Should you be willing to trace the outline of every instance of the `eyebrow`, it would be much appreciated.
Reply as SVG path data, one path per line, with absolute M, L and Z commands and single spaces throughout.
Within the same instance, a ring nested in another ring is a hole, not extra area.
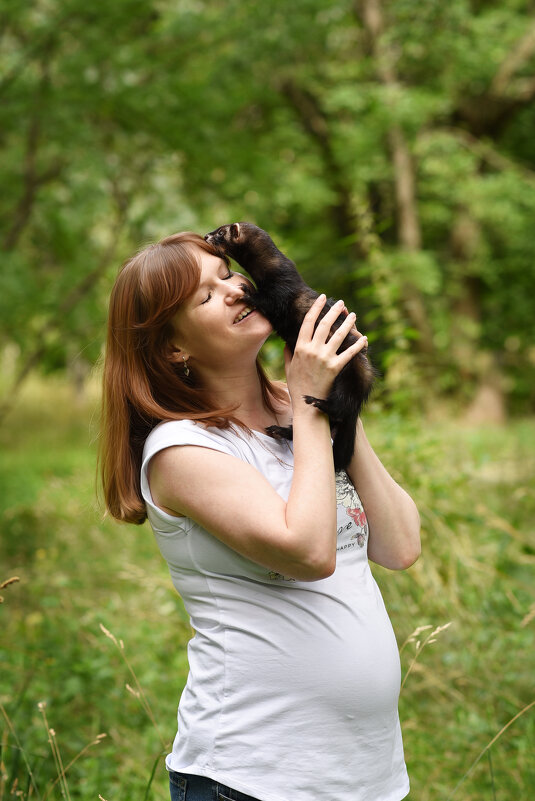
M 226 268 L 228 272 L 232 272 L 231 271 L 230 263 L 225 260 L 224 258 L 220 258 L 220 262 L 215 271 L 213 275 L 217 275 L 222 266 Z M 201 290 L 205 288 L 205 287 L 212 282 L 213 277 L 207 278 L 200 282 L 195 293 L 196 294 Z
M 230 264 L 226 262 L 223 258 L 220 258 L 220 262 L 214 272 L 214 276 L 218 274 L 221 267 L 225 267 L 229 272 L 230 270 Z M 199 285 L 202 285 L 208 281 L 210 281 L 210 278 L 204 279 L 206 280 Z

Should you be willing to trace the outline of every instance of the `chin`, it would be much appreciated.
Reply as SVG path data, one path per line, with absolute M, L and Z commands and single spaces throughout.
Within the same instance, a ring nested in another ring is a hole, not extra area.
M 268 320 L 267 318 L 260 314 L 260 312 L 256 311 L 255 313 L 258 317 L 259 323 L 260 321 L 263 325 L 263 329 L 267 331 L 267 335 L 271 334 L 274 330 L 272 325 Z
M 250 334 L 254 331 L 262 332 L 266 337 L 273 332 L 273 327 L 266 317 L 265 317 L 255 310 L 246 320 L 239 324 L 243 329 L 245 333 L 247 329 Z

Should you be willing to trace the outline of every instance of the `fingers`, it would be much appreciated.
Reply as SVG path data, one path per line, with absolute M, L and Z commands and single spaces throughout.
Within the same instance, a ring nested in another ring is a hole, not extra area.
M 321 342 L 325 342 L 327 339 L 334 323 L 343 313 L 344 304 L 342 300 L 339 300 L 331 307 L 317 325 L 315 335 Z
M 362 337 L 356 330 L 354 323 L 356 316 L 353 312 L 347 315 L 347 316 L 339 327 L 339 328 L 334 331 L 329 341 L 336 346 L 336 350 L 350 332 Z
M 360 338 L 352 345 L 337 356 L 338 363 L 340 371 L 355 355 L 367 348 L 368 341 L 366 336 L 360 336 Z
M 296 348 L 311 346 L 315 349 L 319 347 L 326 357 L 328 352 L 334 355 L 346 337 L 351 331 L 359 339 L 344 351 L 345 355 L 339 369 L 361 350 L 367 348 L 367 338 L 358 331 L 355 324 L 356 316 L 354 312 L 349 313 L 343 301 L 340 300 L 333 304 L 319 321 L 318 320 L 326 303 L 326 296 L 322 293 L 314 302 L 304 317 L 296 344 Z M 343 321 L 331 335 L 333 324 L 338 320 L 340 316 L 344 317 Z M 336 354 L 337 361 L 341 354 Z
M 359 335 L 355 326 L 355 313 L 348 314 L 342 300 L 332 305 L 319 320 L 326 303 L 326 295 L 320 295 L 314 302 L 305 316 L 299 333 L 292 358 L 285 348 L 285 364 L 288 387 L 292 397 L 301 398 L 305 395 L 322 398 L 327 396 L 336 377 L 351 359 L 367 347 L 367 338 Z M 345 338 L 351 332 L 360 337 L 341 353 L 337 352 Z M 340 319 L 341 322 L 331 336 L 333 324 Z
M 350 332 L 360 338 L 363 334 L 355 327 L 356 316 L 353 312 L 349 313 L 343 300 L 337 300 L 318 323 L 318 319 L 326 303 L 326 296 L 322 293 L 314 302 L 305 316 L 300 330 L 297 342 L 301 344 L 314 340 L 318 343 L 323 344 L 334 337 L 337 347 Z M 345 317 L 343 322 L 330 338 L 330 333 L 333 325 L 341 314 Z
M 318 318 L 326 302 L 326 294 L 320 294 L 308 311 L 303 319 L 298 337 L 297 342 L 304 341 L 310 341 L 314 333 L 314 328 Z
M 367 348 L 368 344 L 367 337 L 358 332 L 354 324 L 356 317 L 355 312 L 348 313 L 342 323 L 333 333 L 325 343 L 325 339 L 329 336 L 330 327 L 338 318 L 345 308 L 342 301 L 340 301 L 332 307 L 318 325 L 314 337 L 320 337 L 319 342 L 324 343 L 324 348 L 331 352 L 331 363 L 338 373 L 356 354 Z M 341 353 L 336 353 L 349 332 L 352 332 L 358 336 L 357 341 L 347 348 Z M 329 326 L 327 331 L 324 329 Z
M 355 334 L 354 335 L 359 337 L 363 335 L 357 329 L 355 324 L 351 329 L 351 333 Z M 342 313 L 347 316 L 349 312 L 346 305 L 344 304 L 343 308 Z

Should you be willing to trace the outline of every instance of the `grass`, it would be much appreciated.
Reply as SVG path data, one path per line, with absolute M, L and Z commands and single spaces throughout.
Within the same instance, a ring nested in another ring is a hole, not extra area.
M 176 704 L 187 674 L 185 646 L 190 635 L 189 623 L 147 527 L 124 527 L 103 519 L 95 501 L 96 401 L 78 405 L 66 385 L 31 383 L 0 433 L 1 515 L 0 582 L 16 575 L 20 580 L 1 589 L 0 701 L 5 714 L 0 714 L 0 801 L 14 797 L 43 799 L 168 799 L 163 756 L 174 737 Z M 520 420 L 502 428 L 464 428 L 449 420 L 433 423 L 404 419 L 371 407 L 365 420 L 368 435 L 384 462 L 418 502 L 423 523 L 423 557 L 408 571 L 398 574 L 374 567 L 401 647 L 404 678 L 400 707 L 413 801 L 502 801 L 532 799 L 535 788 L 535 709 L 533 638 L 535 603 L 533 590 L 535 495 L 535 420 Z

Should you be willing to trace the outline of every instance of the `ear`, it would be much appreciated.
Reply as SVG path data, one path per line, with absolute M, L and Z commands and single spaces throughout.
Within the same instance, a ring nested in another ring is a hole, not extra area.
M 240 227 L 239 223 L 235 223 L 230 226 L 230 234 L 232 239 L 234 240 L 238 240 L 240 235 Z
M 189 360 L 189 354 L 185 351 L 178 348 L 174 348 L 170 356 L 171 361 L 176 362 L 174 363 L 181 362 Z

